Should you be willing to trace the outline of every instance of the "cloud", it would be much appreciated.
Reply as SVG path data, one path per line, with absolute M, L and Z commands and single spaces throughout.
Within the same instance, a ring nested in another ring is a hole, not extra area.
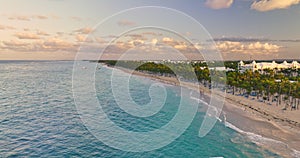
M 187 54 L 199 54 L 199 50 L 203 50 L 205 48 L 199 42 L 195 42 L 191 43 L 187 41 L 184 41 L 180 39 L 176 39 L 168 37 L 163 37 L 160 41 L 156 42 L 159 44 L 176 49 L 181 52 Z
M 262 42 L 268 42 L 273 41 L 275 40 L 271 40 L 266 38 L 255 38 L 239 37 L 223 37 L 219 38 L 214 38 L 213 41 L 218 42 L 226 41 L 237 42 L 259 42 L 257 41 Z
M 199 43 L 190 43 L 187 41 L 178 40 L 174 38 L 166 37 L 162 37 L 158 38 L 152 37 L 154 38 L 148 38 L 146 41 L 137 39 L 127 38 L 122 39 L 114 42 L 110 44 L 104 52 L 104 55 L 108 57 L 117 57 L 128 50 L 132 50 L 136 53 L 141 53 L 145 55 L 154 55 L 152 56 L 160 58 L 160 55 L 165 55 L 164 57 L 173 56 L 168 53 L 171 52 L 175 49 L 187 56 L 192 57 L 189 59 L 202 59 L 201 55 L 198 50 L 204 51 L 211 50 L 215 51 L 215 49 L 210 48 L 209 49 L 207 45 Z M 4 41 L 0 42 L 0 49 L 9 50 L 17 52 L 53 52 L 57 51 L 68 52 L 76 52 L 80 45 L 81 46 L 80 50 L 90 53 L 96 53 L 104 49 L 107 43 L 103 38 L 96 38 L 91 42 L 87 42 L 85 35 L 81 34 L 77 34 L 75 37 L 76 42 L 72 42 L 59 38 L 53 38 L 32 40 L 28 40 L 25 42 L 21 40 L 16 40 Z M 258 57 L 269 57 L 274 55 L 278 55 L 279 52 L 282 47 L 280 45 L 274 44 L 267 42 L 259 42 L 261 41 L 254 42 L 250 42 L 218 41 L 216 44 L 217 49 L 226 57 L 230 59 L 236 58 L 237 59 L 245 57 L 248 55 L 255 55 Z
M 85 40 L 85 36 L 81 35 L 76 35 L 76 37 L 75 37 L 78 42 L 84 42 Z
M 194 43 L 194 47 L 199 50 L 203 50 L 204 48 L 204 46 L 202 44 L 198 43 Z
M 15 27 L 3 25 L 0 25 L 0 30 L 14 30 L 15 28 Z
M 226 42 L 218 42 L 216 45 L 217 49 L 223 53 L 230 53 L 249 54 L 253 55 L 257 54 L 267 54 L 278 53 L 281 47 L 281 46 L 275 44 L 256 42 L 248 42 L 244 43 L 240 42 L 224 41 Z
M 28 44 L 28 43 L 16 40 L 12 40 L 8 41 L 3 41 L 2 43 L 6 46 L 27 46 Z
M 268 11 L 276 9 L 284 9 L 289 7 L 293 5 L 299 4 L 300 2 L 300 0 L 261 0 L 257 1 L 254 1 L 252 5 L 251 4 L 251 9 L 252 9 L 263 12 L 266 11 Z
M 277 40 L 280 42 L 300 42 L 300 39 L 284 39 L 282 40 Z
M 94 41 L 92 39 L 85 36 L 86 35 L 81 35 L 79 34 L 75 36 L 75 37 L 78 43 L 79 42 L 91 43 Z
M 39 37 L 38 35 L 26 32 L 22 32 L 24 33 L 16 33 L 15 36 L 20 39 L 40 39 L 40 35 Z
M 128 42 L 128 44 L 129 44 L 133 47 L 141 45 L 145 43 L 145 41 L 143 40 L 136 39 L 138 40 L 133 40 Z
M 151 40 L 151 42 L 152 46 L 156 46 L 156 45 L 158 42 L 159 41 L 155 38 Z
M 126 34 L 125 37 L 129 37 L 133 40 L 147 40 L 147 38 L 142 34 Z
M 136 25 L 136 23 L 128 20 L 120 20 L 118 23 L 119 26 L 132 26 Z
M 44 36 L 48 36 L 51 35 L 46 32 L 38 30 L 37 33 L 37 35 Z
M 0 49 L 8 50 L 19 51 L 25 51 L 32 50 L 31 44 L 29 43 L 17 40 L 11 40 L 9 41 L 3 41 L 1 46 L 0 44 Z
M 220 38 L 214 38 L 213 41 L 216 42 L 223 42 L 227 41 L 236 42 L 300 42 L 300 39 L 276 39 L 260 38 L 254 38 L 250 37 L 252 38 L 244 37 L 222 37 Z M 207 41 L 212 41 L 210 40 L 209 40 Z
M 32 19 L 28 16 L 19 15 L 15 15 L 10 17 L 7 19 L 12 20 L 18 20 L 25 21 L 29 21 Z
M 59 36 L 62 36 L 66 33 L 62 32 L 57 32 L 55 33 Z
M 100 37 L 97 37 L 95 38 L 96 42 L 97 42 L 101 44 L 108 43 L 107 41 Z
M 102 36 L 102 38 L 108 39 L 112 39 L 119 38 L 119 36 L 113 35 L 105 35 L 107 36 Z
M 69 42 L 61 39 L 55 38 L 50 38 L 48 39 L 42 40 L 38 40 L 31 42 L 25 42 L 17 40 L 6 41 L 2 41 L 2 45 L 0 45 L 0 49 L 4 50 L 8 50 L 22 52 L 50 52 L 59 51 L 72 52 L 76 52 L 78 45 L 75 43 Z
M 49 17 L 53 18 L 54 19 L 60 19 L 62 17 L 55 15 L 50 15 Z
M 66 47 L 74 45 L 70 42 L 68 42 L 64 40 L 57 38 L 51 38 L 47 39 L 44 43 L 45 45 L 52 46 Z
M 94 31 L 93 30 L 93 29 L 89 27 L 84 27 L 86 28 L 82 28 L 74 31 L 81 34 L 88 34 Z
M 108 46 L 104 51 L 105 59 L 117 59 L 124 55 L 126 59 L 137 60 L 156 60 L 169 59 L 178 60 L 183 56 L 189 59 L 203 59 L 201 55 L 198 50 L 203 48 L 198 42 L 195 46 L 187 41 L 183 41 L 180 39 L 176 39 L 168 37 L 154 38 L 149 38 L 145 41 L 141 40 L 120 40 L 116 41 Z M 178 56 L 178 53 L 182 55 L 182 56 Z
M 233 0 L 206 0 L 206 1 L 205 5 L 210 8 L 213 9 L 219 9 L 228 8 L 233 4 Z
M 18 20 L 25 21 L 29 21 L 33 19 L 45 20 L 48 19 L 48 16 L 42 15 L 29 15 L 31 16 L 23 15 L 14 15 L 7 18 L 10 20 Z
M 32 17 L 38 19 L 43 20 L 48 19 L 48 17 L 44 15 L 36 15 Z
M 75 35 L 75 39 L 81 45 L 80 50 L 89 53 L 96 53 L 103 49 L 103 55 L 108 59 L 116 59 L 122 55 L 123 53 L 128 52 L 131 56 L 133 60 L 139 57 L 146 57 L 142 59 L 150 59 L 147 57 L 152 56 L 154 60 L 156 56 L 158 58 L 166 59 L 170 57 L 177 57 L 173 55 L 172 56 L 172 52 L 187 54 L 192 58 L 189 59 L 201 59 L 202 57 L 198 50 L 203 50 L 204 46 L 199 43 L 194 43 L 195 45 L 184 40 L 175 38 L 168 36 L 163 36 L 159 33 L 145 32 L 137 32 L 133 33 L 129 33 L 121 37 L 113 36 L 115 35 L 102 36 L 98 38 L 93 39 L 90 43 L 85 41 L 84 35 L 80 34 Z M 111 41 L 111 38 L 116 38 L 110 44 L 107 40 Z
M 141 34 L 145 35 L 158 36 L 162 36 L 162 34 L 157 32 L 153 32 L 147 31 L 149 32 L 144 32 Z
M 77 51 L 78 47 L 79 46 L 75 43 L 70 42 L 56 38 L 51 38 L 53 39 L 49 39 L 41 44 L 38 50 L 41 51 L 41 50 L 44 51 L 62 51 L 73 52 Z
M 168 37 L 165 37 L 161 40 L 164 42 L 173 42 L 173 39 Z
M 181 43 L 174 46 L 175 49 L 183 50 L 187 49 L 188 46 L 184 43 Z

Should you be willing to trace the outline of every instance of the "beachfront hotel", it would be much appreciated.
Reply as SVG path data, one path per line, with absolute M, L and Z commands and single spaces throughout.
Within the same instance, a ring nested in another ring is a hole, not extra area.
M 240 61 L 238 65 L 240 73 L 241 72 L 245 72 L 247 70 L 258 71 L 264 71 L 262 70 L 269 69 L 274 70 L 274 69 L 278 70 L 289 69 L 299 69 L 300 67 L 300 63 L 296 62 L 298 61 L 294 61 L 290 63 L 289 63 L 286 61 L 285 61 L 282 63 L 276 63 L 275 61 L 269 62 L 262 62 L 256 63 L 256 61 L 251 62 L 253 63 L 247 64 L 246 64 L 242 61 Z

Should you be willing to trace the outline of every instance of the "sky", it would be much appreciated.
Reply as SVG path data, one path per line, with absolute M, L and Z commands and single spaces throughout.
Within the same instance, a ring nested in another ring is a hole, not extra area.
M 0 0 L 0 60 L 66 60 L 83 59 L 121 59 L 141 59 L 145 56 L 155 59 L 177 59 L 176 51 L 190 59 L 197 59 L 203 57 L 210 58 L 204 53 L 218 52 L 224 60 L 231 60 L 300 59 L 300 0 L 176 0 L 153 0 L 149 1 L 143 0 L 36 0 L 19 1 L 14 0 L 6 1 Z M 124 57 L 123 53 L 128 54 Z

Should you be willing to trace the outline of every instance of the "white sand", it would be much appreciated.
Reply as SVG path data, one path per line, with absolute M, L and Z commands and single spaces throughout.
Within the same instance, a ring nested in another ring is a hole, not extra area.
M 240 96 L 235 96 L 231 94 L 226 94 L 225 100 L 225 104 L 223 108 L 223 113 L 227 113 L 226 114 L 227 121 L 231 123 L 235 126 L 247 133 L 253 133 L 257 137 L 261 136 L 267 139 L 274 140 L 273 143 L 265 143 L 258 142 L 258 145 L 264 146 L 270 150 L 281 155 L 285 157 L 293 157 L 291 152 L 291 148 L 300 151 L 300 110 L 289 111 L 289 109 L 284 111 L 282 110 L 283 106 L 277 106 L 274 102 L 272 106 L 265 103 L 260 102 L 251 98 L 247 98 Z M 174 85 L 180 85 L 191 89 L 198 90 L 204 92 L 205 96 L 209 99 L 211 93 L 209 89 L 203 86 L 188 82 L 179 82 L 175 77 L 169 77 L 161 76 L 134 71 L 132 74 L 145 77 L 160 81 L 161 82 Z M 122 68 L 117 68 L 129 73 L 132 71 L 127 69 Z M 223 92 L 217 91 L 216 94 L 222 96 Z M 280 144 L 276 144 L 277 141 L 283 142 Z

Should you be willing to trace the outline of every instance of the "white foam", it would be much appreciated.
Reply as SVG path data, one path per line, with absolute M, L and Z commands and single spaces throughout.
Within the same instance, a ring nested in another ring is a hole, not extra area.
M 224 122 L 225 126 L 234 130 L 239 133 L 246 135 L 250 140 L 258 145 L 263 146 L 271 146 L 274 151 L 276 151 L 277 148 L 279 150 L 277 151 L 284 149 L 288 150 L 289 152 L 288 154 L 293 157 L 297 157 L 296 158 L 300 157 L 300 151 L 298 151 L 294 149 L 289 148 L 288 144 L 285 143 L 280 141 L 269 138 L 264 137 L 260 135 L 253 133 L 244 131 L 230 123 L 226 121 L 226 117 L 224 114 Z
M 300 156 L 300 151 L 293 149 L 292 152 L 293 150 L 292 156 L 296 158 L 299 158 Z
M 208 103 L 198 98 L 194 97 L 191 96 L 190 98 L 197 101 L 199 103 L 206 104 L 204 105 L 210 106 Z
M 197 101 L 197 103 L 201 103 L 211 108 L 212 108 L 216 115 L 218 113 L 218 109 L 216 107 L 212 106 L 208 103 L 198 98 L 194 97 L 191 96 L 191 94 L 190 94 L 190 98 Z M 222 122 L 222 120 L 218 117 L 215 116 L 216 119 L 220 122 Z M 212 117 L 212 115 L 208 113 L 207 115 L 211 117 Z

